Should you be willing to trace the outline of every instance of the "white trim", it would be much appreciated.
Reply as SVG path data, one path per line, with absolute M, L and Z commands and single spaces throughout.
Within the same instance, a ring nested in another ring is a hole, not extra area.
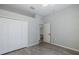
M 27 47 L 29 47 L 39 44 L 39 41 L 29 44 L 28 45 Z
M 79 52 L 79 50 L 72 48 L 64 46 L 58 44 L 52 43 L 54 45 L 58 46 L 71 50 L 78 52 Z

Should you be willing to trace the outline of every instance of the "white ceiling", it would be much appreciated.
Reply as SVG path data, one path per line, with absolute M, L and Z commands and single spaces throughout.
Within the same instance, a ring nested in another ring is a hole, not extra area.
M 33 16 L 32 17 L 37 14 L 38 15 L 42 16 L 46 16 L 55 11 L 58 11 L 63 9 L 64 8 L 68 7 L 70 5 L 68 4 L 48 4 L 48 6 L 43 7 L 45 6 L 41 6 L 44 4 L 1 4 L 0 7 L 0 9 L 2 9 L 14 12 L 25 15 L 29 16 Z

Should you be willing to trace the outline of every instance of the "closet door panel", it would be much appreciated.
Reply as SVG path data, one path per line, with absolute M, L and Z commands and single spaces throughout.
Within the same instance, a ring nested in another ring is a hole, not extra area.
M 7 46 L 8 39 L 9 35 L 8 30 L 9 29 L 7 21 L 5 18 L 0 18 L 0 54 L 2 54 L 8 51 L 6 50 L 8 49 Z
M 26 24 L 24 22 L 21 21 L 14 21 L 14 20 L 12 20 L 9 22 L 9 42 L 8 42 L 8 46 L 10 50 L 15 50 L 16 49 L 27 47 L 27 39 L 28 38 L 26 34 L 27 34 L 26 32 L 27 32 L 28 29 L 24 29 L 27 28 L 28 25 L 27 25 L 27 21 Z M 24 25 L 26 25 L 24 26 Z M 25 27 L 26 26 L 26 27 Z M 24 32 L 25 32 L 25 33 Z M 26 34 L 25 33 L 26 33 Z
M 28 41 L 28 23 L 23 21 L 18 21 L 10 19 L 4 18 L 0 18 L 0 54 L 3 54 L 14 50 L 22 48 L 27 47 L 28 43 L 27 45 Z

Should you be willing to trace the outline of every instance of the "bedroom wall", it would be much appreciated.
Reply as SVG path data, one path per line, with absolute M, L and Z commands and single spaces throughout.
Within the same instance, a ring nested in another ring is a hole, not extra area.
M 79 51 L 79 5 L 72 5 L 60 11 L 55 11 L 54 9 L 54 13 L 53 13 L 50 15 L 44 18 L 44 23 L 50 23 L 51 25 L 51 40 L 52 44 L 54 44 L 65 47 L 78 51 Z

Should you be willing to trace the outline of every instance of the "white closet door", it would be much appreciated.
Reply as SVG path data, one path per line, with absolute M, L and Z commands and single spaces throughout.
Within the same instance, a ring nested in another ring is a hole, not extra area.
M 28 23 L 26 22 L 13 20 L 4 18 L 0 18 L 0 54 L 1 54 L 12 51 L 18 49 L 25 47 L 27 47 L 28 39 Z
M 9 24 L 9 40 L 8 44 L 12 44 L 7 46 L 10 48 L 8 49 L 12 50 L 21 48 L 26 47 L 27 47 L 28 37 L 27 33 L 28 29 L 28 25 L 27 27 L 28 24 L 22 21 L 17 21 L 11 20 Z
M 8 28 L 7 20 L 3 18 L 0 18 L 0 54 L 2 54 L 6 52 L 7 47 L 7 43 L 5 42 L 8 42 L 9 33 L 8 32 L 9 26 Z

